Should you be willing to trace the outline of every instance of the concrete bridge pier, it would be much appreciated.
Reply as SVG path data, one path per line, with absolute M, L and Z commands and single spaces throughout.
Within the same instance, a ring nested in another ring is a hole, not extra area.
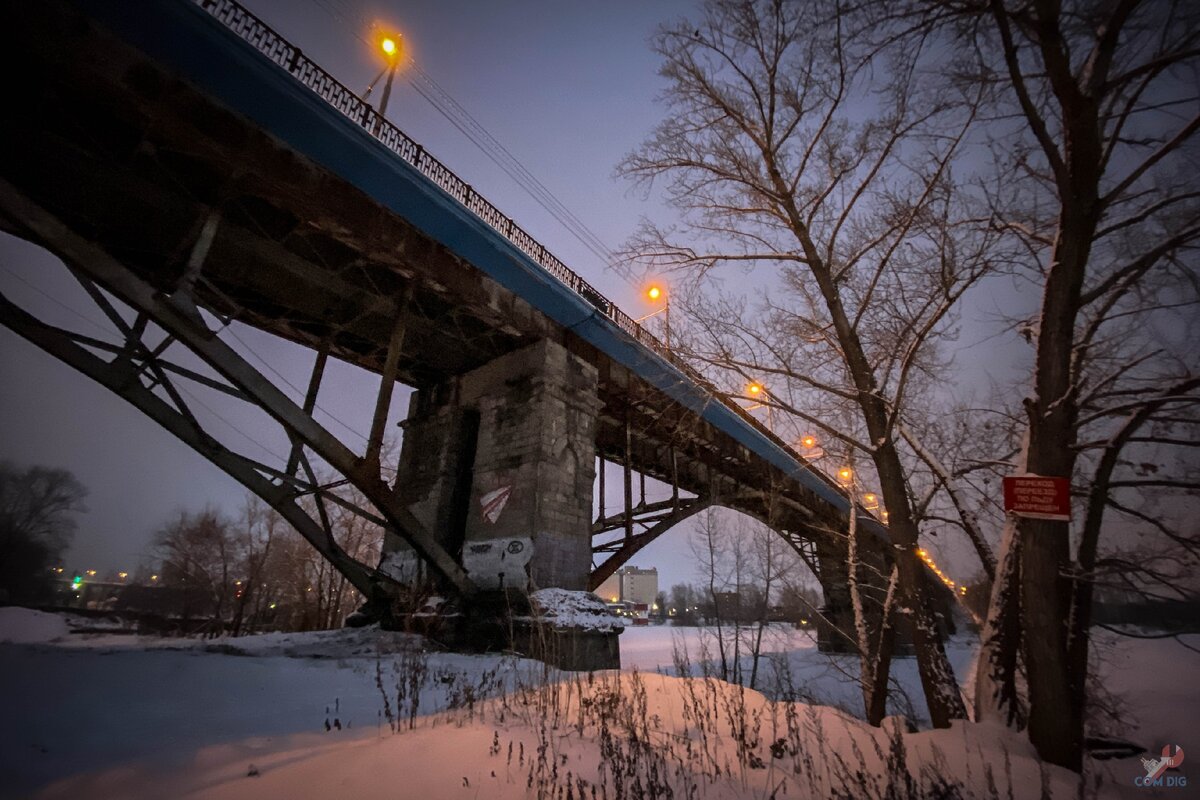
M 818 646 L 823 652 L 846 653 L 857 652 L 855 622 L 849 582 L 848 541 L 844 535 L 824 537 L 817 542 L 816 553 L 824 598 L 824 606 L 818 622 Z M 869 633 L 875 639 L 881 626 L 891 565 L 882 543 L 860 532 L 856 575 Z M 894 652 L 899 655 L 906 654 L 905 634 L 900 632 L 896 639 Z
M 427 607 L 428 619 L 441 619 L 439 635 L 465 647 L 515 646 L 496 637 L 515 628 L 511 622 L 529 617 L 527 594 L 541 588 L 586 592 L 591 565 L 592 490 L 595 474 L 596 429 L 599 406 L 596 368 L 546 338 L 441 384 L 420 389 L 412 396 L 394 486 L 399 498 L 435 538 L 460 563 L 480 593 L 472 599 L 457 599 L 440 615 Z M 410 597 L 392 599 L 419 611 L 423 599 L 442 592 L 410 547 L 399 535 L 387 535 L 380 568 L 410 589 Z M 564 667 L 577 662 L 591 668 L 618 666 L 615 631 L 600 637 L 568 636 L 565 648 L 580 658 L 550 658 Z M 561 628 L 553 637 L 563 646 Z

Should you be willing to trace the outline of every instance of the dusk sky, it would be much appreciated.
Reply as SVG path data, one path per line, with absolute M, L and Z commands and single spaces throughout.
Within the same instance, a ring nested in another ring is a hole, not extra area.
M 696 12 L 689 2 L 568 3 L 523 1 L 486 4 L 441 0 L 383 4 L 375 9 L 343 0 L 304 2 L 244 1 L 251 9 L 349 87 L 366 87 L 381 65 L 365 43 L 368 23 L 376 20 L 402 31 L 410 56 L 610 248 L 618 248 L 644 214 L 668 221 L 670 211 L 613 174 L 615 165 L 646 136 L 664 111 L 655 101 L 663 86 L 648 40 L 659 23 Z M 0 331 L 0 456 L 22 465 L 37 464 L 70 468 L 91 491 L 67 565 L 73 568 L 130 569 L 151 557 L 151 536 L 175 509 L 215 506 L 235 515 L 247 495 L 240 486 L 125 403 L 5 329 Z M 634 317 L 646 313 L 637 289 L 605 266 L 400 77 L 388 110 L 392 120 Z M 87 333 L 99 315 L 54 258 L 25 243 L 0 234 L 0 292 L 51 320 Z M 344 364 L 332 367 L 319 401 L 323 420 L 334 430 L 366 431 L 377 380 Z M 287 445 L 266 420 L 231 403 L 208 402 L 208 420 L 225 441 L 253 456 L 279 455 Z M 243 327 L 235 327 L 236 342 L 297 387 L 305 383 L 313 354 Z M 996 352 L 976 324 L 996 309 L 985 296 L 965 309 L 968 333 L 961 340 L 977 381 L 1004 377 L 1013 352 Z M 659 567 L 661 588 L 696 577 L 682 527 L 645 550 L 631 564 Z M 404 417 L 408 392 L 396 393 L 391 420 Z

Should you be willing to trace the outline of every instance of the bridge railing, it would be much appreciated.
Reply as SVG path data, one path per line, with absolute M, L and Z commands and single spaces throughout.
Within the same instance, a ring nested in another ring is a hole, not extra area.
M 411 165 L 484 222 L 511 242 L 540 266 L 588 302 L 636 340 L 676 367 L 692 381 L 801 463 L 806 461 L 795 450 L 694 368 L 670 351 L 663 342 L 601 294 L 495 206 L 480 195 L 467 183 L 393 124 L 380 116 L 370 104 L 305 56 L 301 50 L 286 40 L 255 15 L 234 0 L 192 0 L 225 26 L 322 98 L 331 106 L 364 129 L 386 147 Z M 839 488 L 819 470 L 811 471 L 833 488 Z

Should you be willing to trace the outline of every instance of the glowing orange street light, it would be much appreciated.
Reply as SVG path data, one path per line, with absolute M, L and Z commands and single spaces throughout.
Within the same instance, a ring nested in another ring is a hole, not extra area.
M 819 445 L 819 441 L 817 437 L 811 434 L 805 434 L 797 442 L 804 458 L 810 461 L 814 461 L 820 458 L 824 457 L 825 453 Z
M 837 472 L 838 480 L 844 484 L 849 484 L 853 478 L 853 470 L 849 467 L 842 467 Z
M 864 507 L 870 510 L 878 509 L 879 505 L 878 498 L 875 493 L 867 492 L 863 496 Z
M 653 283 L 646 288 L 645 293 L 646 298 L 655 304 L 661 300 L 663 304 L 662 308 L 658 309 L 635 320 L 637 324 L 656 315 L 663 314 L 664 326 L 664 343 L 668 351 L 670 350 L 670 326 L 669 321 L 670 299 L 666 288 L 659 284 Z
M 744 407 L 747 412 L 753 411 L 760 408 L 766 408 L 766 427 L 773 432 L 773 404 L 767 401 L 767 391 L 765 386 L 759 381 L 751 381 L 746 386 L 744 390 L 746 398 L 760 401 Z
M 387 62 L 383 69 L 370 84 L 364 93 L 362 99 L 367 101 L 376 85 L 386 73 L 387 77 L 380 105 L 379 114 L 381 118 L 385 116 L 395 74 L 401 62 L 402 50 L 402 37 L 397 33 L 380 33 L 377 39 L 378 46 Z

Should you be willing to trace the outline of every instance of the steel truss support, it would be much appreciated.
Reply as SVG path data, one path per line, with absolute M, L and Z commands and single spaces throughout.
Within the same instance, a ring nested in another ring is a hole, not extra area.
M 612 554 L 602 563 L 594 568 L 589 579 L 589 590 L 595 590 L 634 555 L 670 529 L 694 515 L 712 506 L 715 501 L 707 498 L 699 498 L 692 500 L 679 501 L 673 509 L 665 513 L 651 518 L 655 521 L 641 533 L 625 536 L 612 542 L 593 546 L 593 553 L 608 552 Z M 620 525 L 608 530 L 627 529 L 626 521 L 622 520 Z M 632 514 L 628 518 L 628 526 L 632 526 L 634 520 Z M 651 521 L 646 519 L 638 521 L 643 524 Z
M 646 502 L 646 473 L 638 472 L 638 500 L 634 502 L 633 450 L 632 433 L 627 417 L 623 422 L 623 453 L 620 462 L 622 473 L 621 490 L 623 510 L 614 514 L 607 514 L 605 465 L 609 463 L 602 451 L 598 453 L 598 500 L 599 515 L 591 527 L 593 538 L 619 532 L 619 537 L 599 542 L 593 540 L 592 555 L 610 554 L 600 565 L 594 566 L 589 581 L 589 589 L 594 590 L 635 554 L 674 526 L 714 504 L 713 498 L 680 498 L 674 448 L 668 448 L 672 469 L 670 499 Z
M 165 296 L 99 247 L 75 233 L 51 213 L 29 200 L 8 183 L 0 180 L 0 212 L 31 240 L 41 244 L 63 259 L 120 334 L 125 345 L 118 347 L 51 326 L 33 317 L 0 295 L 0 323 L 119 395 L 271 505 L 360 590 L 370 595 L 373 582 L 391 580 L 385 575 L 350 558 L 334 541 L 325 503 L 336 503 L 398 533 L 453 589 L 468 596 L 476 589 L 462 568 L 403 505 L 381 475 L 378 462 L 359 457 L 312 417 L 312 403 L 301 408 L 207 327 L 188 290 L 201 276 L 190 269 L 183 290 Z M 207 433 L 191 412 L 173 380 L 183 377 L 240 399 L 262 410 L 279 424 L 294 445 L 288 463 L 275 468 L 236 453 Z M 352 484 L 378 513 L 360 508 L 333 493 L 331 485 L 319 485 L 304 448 L 342 475 L 338 484 Z M 162 360 L 163 352 L 175 342 L 181 343 L 221 377 L 218 381 Z M 168 337 L 152 350 L 141 339 L 151 321 Z M 99 288 L 129 307 L 137 316 L 130 326 Z M 206 248 L 217 218 L 212 215 L 193 254 Z M 304 494 L 313 494 L 318 519 L 314 519 L 297 501 Z M 304 471 L 305 479 L 294 477 L 292 459 Z M 309 387 L 314 402 L 319 373 Z M 109 361 L 87 348 L 115 355 Z M 161 386 L 170 402 L 153 390 Z
M 779 533 L 792 548 L 819 581 L 821 575 L 819 567 L 819 561 L 816 550 L 816 543 L 811 539 L 789 531 L 779 531 Z

